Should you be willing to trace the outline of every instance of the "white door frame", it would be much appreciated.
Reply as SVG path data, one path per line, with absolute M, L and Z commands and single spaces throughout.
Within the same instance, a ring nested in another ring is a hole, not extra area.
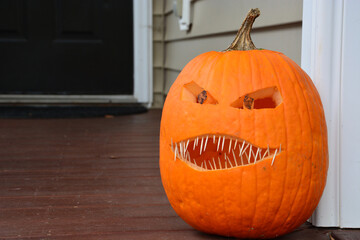
M 317 88 L 321 97 L 325 112 L 328 130 L 329 160 L 329 168 L 327 182 L 321 201 L 310 220 L 314 226 L 331 227 L 360 228 L 360 162 L 359 158 L 360 152 L 360 128 L 359 124 L 360 110 L 356 101 L 360 91 L 360 56 L 360 49 L 359 45 L 360 39 L 360 32 L 358 26 L 360 19 L 358 12 L 360 8 L 360 2 L 356 0 L 304 0 L 303 10 L 302 47 L 302 68 L 309 74 Z
M 133 0 L 133 10 L 134 54 L 134 95 L 46 95 L 6 94 L 0 94 L 0 103 L 32 103 L 36 104 L 59 103 L 141 103 L 149 107 L 152 103 L 153 94 L 152 65 L 152 1 L 144 0 Z

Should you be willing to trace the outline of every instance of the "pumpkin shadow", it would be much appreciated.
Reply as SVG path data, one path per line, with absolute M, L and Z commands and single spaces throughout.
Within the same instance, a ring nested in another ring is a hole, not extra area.
M 217 235 L 208 234 L 206 233 L 195 230 L 193 231 L 194 233 L 194 237 L 197 239 L 216 240 L 233 239 L 237 239 L 233 237 L 228 237 Z

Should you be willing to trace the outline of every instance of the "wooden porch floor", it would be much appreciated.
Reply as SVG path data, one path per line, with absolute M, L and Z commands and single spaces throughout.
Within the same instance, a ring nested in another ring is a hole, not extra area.
M 169 204 L 162 187 L 158 165 L 158 141 L 161 110 L 152 110 L 145 114 L 123 116 L 111 118 L 71 119 L 48 119 L 0 120 L 0 239 L 128 239 L 225 239 L 220 237 L 207 235 L 194 230 L 179 218 Z M 297 231 L 278 239 L 329 239 L 326 229 L 320 230 L 304 224 Z

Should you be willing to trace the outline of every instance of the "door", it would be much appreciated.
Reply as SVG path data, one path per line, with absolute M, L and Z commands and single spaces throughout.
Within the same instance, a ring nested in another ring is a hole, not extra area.
M 133 1 L 99 0 L 0 0 L 0 94 L 4 95 L 9 94 L 37 95 L 41 94 L 62 95 L 80 95 L 84 94 L 97 95 L 115 94 L 120 95 L 132 95 L 134 91 L 133 42 Z

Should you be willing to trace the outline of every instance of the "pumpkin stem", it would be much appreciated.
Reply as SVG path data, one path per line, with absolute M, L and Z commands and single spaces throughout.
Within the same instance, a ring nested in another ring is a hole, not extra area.
M 225 51 L 240 50 L 244 50 L 242 51 L 249 50 L 253 50 L 257 49 L 251 39 L 250 33 L 252 29 L 252 26 L 255 20 L 260 14 L 260 10 L 257 8 L 253 9 L 251 9 L 248 13 L 239 30 L 234 40 L 231 44 Z

